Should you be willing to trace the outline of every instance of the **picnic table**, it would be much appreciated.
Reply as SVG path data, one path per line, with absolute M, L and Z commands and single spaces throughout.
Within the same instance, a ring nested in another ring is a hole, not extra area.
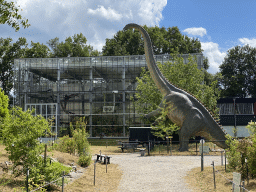
M 136 148 L 137 149 L 141 147 L 137 145 L 139 145 L 139 142 L 135 141 L 136 142 L 130 142 L 132 141 L 128 142 L 123 142 L 119 145 L 122 145 L 118 148 L 121 148 L 123 153 L 124 149 L 128 150 L 129 149 L 133 149 L 134 153 Z

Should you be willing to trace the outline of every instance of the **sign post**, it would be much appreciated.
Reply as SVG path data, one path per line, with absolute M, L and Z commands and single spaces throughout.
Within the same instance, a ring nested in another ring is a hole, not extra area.
M 201 138 L 200 142 L 202 145 L 201 159 L 201 171 L 203 171 L 204 161 L 204 160 L 203 157 L 204 159 L 203 154 L 203 144 L 206 142 L 202 139 Z M 199 148 L 199 150 L 200 150 L 200 149 Z
M 239 173 L 233 172 L 233 191 L 236 192 L 240 192 L 240 188 L 241 178 L 241 174 Z

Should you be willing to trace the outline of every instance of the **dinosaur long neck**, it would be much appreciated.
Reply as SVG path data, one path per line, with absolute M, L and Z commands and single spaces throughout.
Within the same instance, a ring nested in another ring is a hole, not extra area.
M 169 83 L 164 77 L 160 71 L 155 61 L 152 46 L 151 41 L 149 36 L 146 30 L 140 26 L 132 23 L 133 24 L 127 24 L 124 28 L 124 30 L 131 28 L 135 28 L 136 29 L 141 33 L 144 40 L 144 47 L 147 65 L 151 76 L 156 85 L 160 91 L 164 96 L 168 94 L 172 91 L 178 91 L 178 89 L 174 86 Z

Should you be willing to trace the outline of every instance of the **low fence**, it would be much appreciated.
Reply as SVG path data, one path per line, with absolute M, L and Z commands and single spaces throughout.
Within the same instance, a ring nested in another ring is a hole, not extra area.
M 214 165 L 214 160 L 211 165 L 213 166 L 213 181 L 214 189 L 216 189 L 216 185 L 215 174 L 216 173 L 220 174 L 221 176 L 231 183 L 232 183 L 232 191 L 237 191 L 246 192 L 244 191 L 251 192 L 244 187 L 245 186 L 245 182 L 243 181 L 242 180 L 242 185 L 239 183 L 241 183 L 240 179 L 241 179 L 241 173 L 240 175 L 238 174 L 236 175 L 240 176 L 240 178 L 238 178 L 233 177 L 233 181 L 231 180 L 230 180 L 220 173 L 218 169 L 217 171 Z M 236 182 L 234 181 L 235 179 L 239 181 Z
M 55 184 L 55 185 L 60 187 L 60 185 L 57 184 L 57 182 L 61 180 L 61 187 L 61 191 L 64 192 L 64 179 L 67 175 L 66 176 L 64 171 L 62 177 L 59 178 L 53 181 L 47 182 L 43 185 L 35 189 L 31 190 L 29 190 L 29 169 L 27 169 L 26 176 L 26 191 L 29 192 L 34 192 L 44 188 L 45 187 L 46 187 L 50 185 Z
M 35 189 L 31 190 L 29 190 L 29 169 L 27 169 L 26 176 L 26 191 L 29 192 L 34 192 L 44 188 L 50 185 L 54 185 L 53 184 L 56 186 L 61 187 L 61 192 L 64 192 L 64 178 L 69 176 L 64 174 L 66 173 L 64 171 L 62 177 L 59 178 L 53 181 L 47 182 L 43 185 Z M 97 162 L 101 162 L 96 160 L 94 162 L 94 174 L 93 176 L 94 178 L 93 183 L 95 187 L 96 183 L 98 183 L 99 188 L 96 188 L 96 190 L 101 191 L 100 186 L 101 188 L 102 182 L 103 180 L 96 177 L 97 175 L 96 170 L 96 166 Z M 108 171 L 108 164 L 110 163 L 108 159 L 105 160 L 107 161 L 104 161 L 106 165 L 106 174 Z M 60 182 L 58 184 L 57 182 L 60 181 L 61 179 L 61 185 Z
M 200 155 L 201 146 L 200 141 L 196 140 L 197 141 L 186 141 L 184 142 L 188 142 L 188 151 L 187 151 L 183 153 L 179 153 L 180 143 L 179 141 L 174 141 L 170 142 L 166 141 L 147 141 L 143 142 L 143 147 L 145 147 L 147 149 L 148 153 L 148 155 L 162 155 L 166 154 L 175 155 L 190 155 L 195 156 Z M 207 147 L 209 149 L 205 152 L 209 155 L 220 155 L 223 150 L 223 149 L 219 147 L 215 144 L 212 142 L 226 142 L 223 140 L 205 140 L 203 145 L 205 151 Z

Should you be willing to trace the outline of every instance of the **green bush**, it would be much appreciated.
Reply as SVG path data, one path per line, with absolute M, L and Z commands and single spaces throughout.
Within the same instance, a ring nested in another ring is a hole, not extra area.
M 233 140 L 231 136 L 225 136 L 227 137 L 227 141 L 226 142 L 229 147 L 227 151 L 228 167 L 231 171 L 236 171 L 240 173 L 241 173 L 243 180 L 246 176 L 246 171 L 247 173 L 245 159 L 247 159 L 249 173 L 252 177 L 253 179 L 256 175 L 256 158 L 255 160 L 256 152 L 256 137 L 254 134 L 253 138 L 245 138 L 240 140 L 234 139 Z
M 29 168 L 29 176 L 30 184 L 34 186 L 36 186 L 39 184 L 44 184 L 45 182 L 49 182 L 55 180 L 59 178 L 63 175 L 63 170 L 66 174 L 70 172 L 72 168 L 70 167 L 65 166 L 62 164 L 58 162 L 54 162 L 50 163 L 50 159 L 47 159 L 47 163 L 45 164 L 43 158 L 39 156 L 38 158 L 39 158 L 37 162 L 33 167 Z
M 254 179 L 256 176 L 256 134 L 255 134 L 252 139 L 253 143 L 251 147 L 250 145 L 248 148 L 249 149 L 248 156 L 248 165 L 250 172 L 250 173 Z
M 16 107 L 11 110 L 9 115 L 4 119 L 2 132 L 3 134 L 5 149 L 7 151 L 9 160 L 13 163 L 14 166 L 23 165 L 24 168 L 33 167 L 37 162 L 39 158 L 38 156 L 43 152 L 43 146 L 39 144 L 38 138 L 42 136 L 47 132 L 50 133 L 50 127 L 48 121 L 44 117 L 40 116 L 32 116 L 33 111 L 27 110 L 25 113 L 20 107 Z
M 90 156 L 90 145 L 87 139 L 89 135 L 90 134 L 86 133 L 86 125 L 83 118 L 80 118 L 79 121 L 76 122 L 76 127 L 75 131 L 71 122 L 70 124 L 70 128 L 73 138 L 69 138 L 69 136 L 64 136 L 58 140 L 58 145 L 56 149 L 59 151 L 69 153 L 74 153 L 75 151 L 76 150 L 79 155 L 79 156 L 84 155 L 88 156 L 89 154 Z
M 79 157 L 78 164 L 83 167 L 88 167 L 90 165 L 92 156 L 91 155 L 87 156 L 86 155 L 82 155 Z

